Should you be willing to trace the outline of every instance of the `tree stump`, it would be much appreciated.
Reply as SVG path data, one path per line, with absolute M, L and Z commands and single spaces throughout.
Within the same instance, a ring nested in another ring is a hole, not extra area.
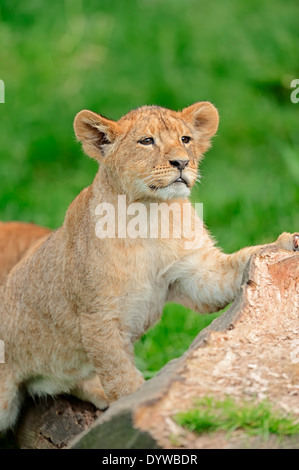
M 210 396 L 220 399 L 230 396 L 238 403 L 251 398 L 257 402 L 267 399 L 279 410 L 293 413 L 299 420 L 299 254 L 290 252 L 272 245 L 260 249 L 251 259 L 244 274 L 242 287 L 238 296 L 231 307 L 199 334 L 183 356 L 170 362 L 153 378 L 145 383 L 137 392 L 116 402 L 104 413 L 97 411 L 93 406 L 70 397 L 60 397 L 54 400 L 50 398 L 37 404 L 28 400 L 15 435 L 17 445 L 22 448 L 92 448 L 105 449 L 202 448 L 285 447 L 299 448 L 299 439 L 294 437 L 280 440 L 272 437 L 266 442 L 257 437 L 249 438 L 237 431 L 228 436 L 222 432 L 200 435 L 185 431 L 174 420 L 174 414 L 191 407 L 195 398 Z

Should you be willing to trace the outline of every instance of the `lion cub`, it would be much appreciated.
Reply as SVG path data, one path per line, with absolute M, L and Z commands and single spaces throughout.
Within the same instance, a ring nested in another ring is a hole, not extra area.
M 143 377 L 134 365 L 133 344 L 160 316 L 165 302 L 174 300 L 200 312 L 213 312 L 224 307 L 234 299 L 240 288 L 245 265 L 258 247 L 245 248 L 231 255 L 224 254 L 217 248 L 202 225 L 193 242 L 192 249 L 185 244 L 189 235 L 161 237 L 161 226 L 153 238 L 146 233 L 139 237 L 119 236 L 121 217 L 129 227 L 135 208 L 143 206 L 143 213 L 148 214 L 154 204 L 163 203 L 166 208 L 175 202 L 169 215 L 170 225 L 173 229 L 186 206 L 192 211 L 193 227 L 199 220 L 188 199 L 190 190 L 196 181 L 198 165 L 218 128 L 218 112 L 209 102 L 198 102 L 180 112 L 175 112 L 156 106 L 145 106 L 130 112 L 116 122 L 90 111 L 84 110 L 77 115 L 74 122 L 75 134 L 88 155 L 99 161 L 100 167 L 92 184 L 81 192 L 68 208 L 63 226 L 46 237 L 11 270 L 0 288 L 0 337 L 5 346 L 5 363 L 0 365 L 0 430 L 4 431 L 16 422 L 24 392 L 34 395 L 71 393 L 103 409 L 115 400 L 138 389 L 143 382 Z M 99 236 L 96 226 L 105 207 L 114 209 L 118 236 Z M 290 250 L 298 250 L 299 236 L 284 233 L 275 244 Z

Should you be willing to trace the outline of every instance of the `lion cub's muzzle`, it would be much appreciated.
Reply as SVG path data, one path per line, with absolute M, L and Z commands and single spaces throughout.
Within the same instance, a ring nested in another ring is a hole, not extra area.
M 177 168 L 181 173 L 189 163 L 189 159 L 182 160 L 178 159 L 176 160 L 169 160 L 169 163 L 173 166 Z
M 178 159 L 176 160 L 170 160 L 169 163 L 174 167 L 178 169 L 180 173 L 178 178 L 176 179 L 172 182 L 170 184 L 178 183 L 181 184 L 185 184 L 188 188 L 190 184 L 190 183 L 187 177 L 183 175 L 183 170 L 187 167 L 189 163 L 189 159 L 183 159 L 185 160 Z
M 188 188 L 190 186 L 190 182 L 189 178 L 185 175 L 183 173 L 184 169 L 189 165 L 190 160 L 185 158 L 186 159 L 177 159 L 169 160 L 170 165 L 178 169 L 179 171 L 179 175 L 177 179 L 170 183 L 171 184 L 177 183 L 181 184 L 185 184 Z

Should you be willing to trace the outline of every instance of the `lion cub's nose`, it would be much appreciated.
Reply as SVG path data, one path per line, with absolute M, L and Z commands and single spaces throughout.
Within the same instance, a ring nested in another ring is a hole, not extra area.
M 173 166 L 177 168 L 181 171 L 189 164 L 189 160 L 170 160 L 169 163 Z

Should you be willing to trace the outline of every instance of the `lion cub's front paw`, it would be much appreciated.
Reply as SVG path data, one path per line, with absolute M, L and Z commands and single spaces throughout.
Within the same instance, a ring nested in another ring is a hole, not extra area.
M 116 378 L 118 379 L 105 384 L 105 391 L 110 404 L 111 403 L 118 399 L 128 395 L 136 391 L 142 386 L 144 382 L 144 378 L 140 372 L 136 370 L 136 372 L 130 376 L 129 375 L 123 378 Z
M 275 243 L 280 247 L 288 250 L 295 251 L 299 251 L 299 233 L 296 233 L 292 234 L 284 232 L 278 238 Z
M 106 395 L 103 389 L 100 379 L 97 375 L 95 375 L 79 383 L 76 388 L 71 391 L 71 394 L 84 401 L 90 402 L 91 403 L 100 410 L 104 410 L 109 407 L 109 403 Z

